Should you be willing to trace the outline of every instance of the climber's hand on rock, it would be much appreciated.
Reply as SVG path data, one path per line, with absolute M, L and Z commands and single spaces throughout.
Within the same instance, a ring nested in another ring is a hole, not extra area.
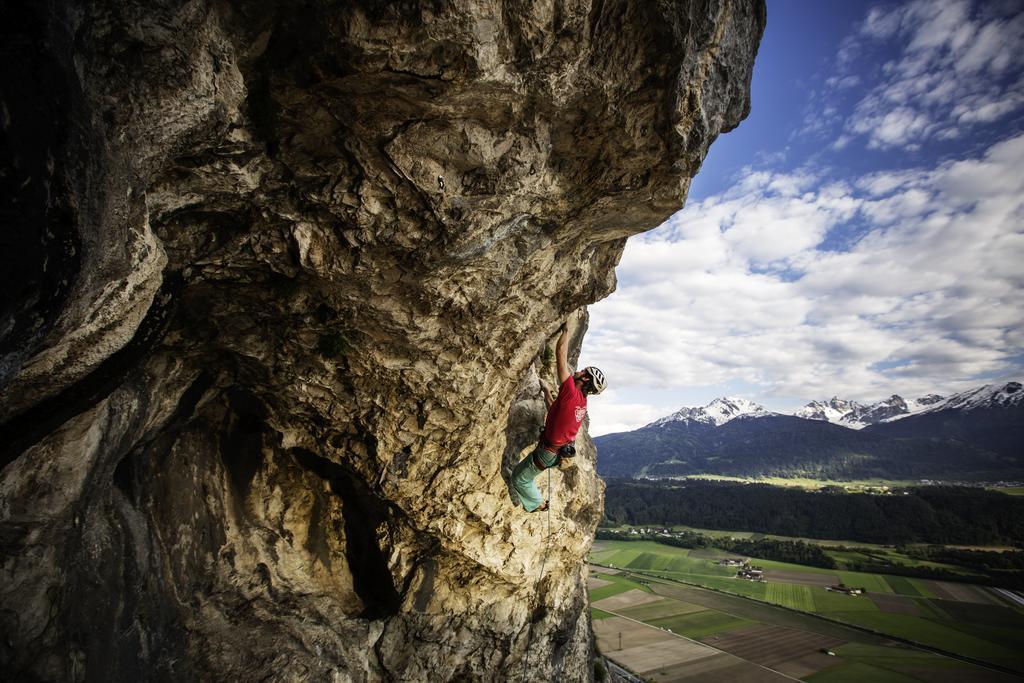
M 553 390 L 550 384 L 543 379 L 540 379 L 541 392 L 547 408 L 550 408 L 554 401 Z

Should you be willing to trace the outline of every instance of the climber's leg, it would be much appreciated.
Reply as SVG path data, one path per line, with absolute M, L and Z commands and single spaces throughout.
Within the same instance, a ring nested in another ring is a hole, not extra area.
M 541 471 L 533 462 L 533 451 L 522 459 L 512 472 L 512 483 L 519 496 L 524 509 L 528 512 L 536 510 L 544 501 L 541 493 L 534 480 Z

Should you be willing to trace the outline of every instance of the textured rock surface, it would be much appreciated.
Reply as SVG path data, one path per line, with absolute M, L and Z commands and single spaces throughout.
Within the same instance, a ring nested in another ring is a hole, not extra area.
M 555 1 L 222 3 L 209 0 L 69 2 L 5 2 L 1 13 L 5 300 L 0 327 L 0 545 L 0 666 L 5 679 L 82 680 L 514 680 L 522 671 L 528 638 L 532 680 L 585 680 L 591 649 L 582 560 L 601 512 L 602 490 L 586 436 L 574 469 L 554 472 L 553 539 L 543 572 L 546 517 L 522 512 L 507 489 L 508 471 L 543 419 L 537 377 L 554 371 L 545 348 L 561 320 L 614 289 L 614 268 L 627 236 L 654 226 L 678 207 L 712 140 L 746 116 L 751 66 L 764 23 L 764 5 L 756 0 L 673 2 Z

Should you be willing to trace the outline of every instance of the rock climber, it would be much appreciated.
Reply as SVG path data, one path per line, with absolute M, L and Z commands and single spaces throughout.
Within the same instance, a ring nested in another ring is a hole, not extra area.
M 524 508 L 528 512 L 547 510 L 549 502 L 544 500 L 534 480 L 543 470 L 561 464 L 562 458 L 575 456 L 574 440 L 586 414 L 588 394 L 601 394 L 606 385 L 605 376 L 598 368 L 591 366 L 575 373 L 570 372 L 568 361 L 569 324 L 563 323 L 555 349 L 558 376 L 560 384 L 557 397 L 553 396 L 550 387 L 542 379 L 541 384 L 548 410 L 545 425 L 536 448 L 519 462 L 512 474 L 512 481 Z

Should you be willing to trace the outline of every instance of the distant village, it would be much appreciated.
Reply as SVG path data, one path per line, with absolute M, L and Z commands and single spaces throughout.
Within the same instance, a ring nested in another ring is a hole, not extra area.
M 658 536 L 672 538 L 683 538 L 689 536 L 701 536 L 708 532 L 695 531 L 687 529 L 677 530 L 667 527 L 651 527 L 635 527 L 619 531 L 619 533 L 637 536 Z M 737 540 L 737 537 L 729 536 L 729 540 Z
M 910 495 L 909 487 L 922 486 L 948 486 L 999 490 L 1024 487 L 1024 481 L 1016 480 L 981 480 L 933 479 L 922 478 L 912 482 L 891 485 L 847 482 L 839 482 L 817 486 L 798 486 L 811 493 L 864 493 L 876 495 Z M 652 481 L 674 481 L 684 483 L 691 480 L 706 481 L 703 477 L 690 475 L 668 476 L 637 475 L 636 479 Z M 757 479 L 724 479 L 728 482 L 749 485 L 771 483 L 770 481 Z
M 736 566 L 740 567 L 735 576 L 735 578 L 759 582 L 765 582 L 764 571 L 762 567 L 751 565 L 748 560 L 741 558 L 725 558 L 716 563 L 722 566 Z
M 1024 487 L 1024 481 L 1014 480 L 978 481 L 944 480 L 920 479 L 919 484 L 925 486 L 951 486 L 992 489 L 1015 488 L 1019 488 Z
M 738 567 L 739 568 L 734 578 L 758 582 L 765 582 L 764 569 L 758 566 L 752 565 L 748 559 L 742 558 L 723 558 L 716 563 L 721 566 Z M 841 582 L 834 585 L 826 586 L 827 591 L 835 592 L 853 596 L 862 595 L 867 591 L 864 588 L 850 587 Z
M 684 531 L 675 531 L 670 528 L 662 528 L 652 527 L 648 528 L 642 527 L 637 527 L 633 528 L 630 528 L 628 532 L 631 535 L 660 535 L 670 537 L 679 537 L 685 535 L 690 532 Z
M 717 561 L 718 566 L 739 567 L 734 578 L 756 582 L 766 582 L 765 574 L 763 567 L 752 565 L 749 559 L 740 557 L 727 557 Z M 689 530 L 674 530 L 668 527 L 653 527 L 631 527 L 626 534 L 637 536 L 660 536 L 670 538 L 680 538 L 697 533 Z M 850 587 L 841 582 L 836 584 L 824 587 L 827 591 L 854 596 L 864 595 L 867 591 L 862 587 Z

